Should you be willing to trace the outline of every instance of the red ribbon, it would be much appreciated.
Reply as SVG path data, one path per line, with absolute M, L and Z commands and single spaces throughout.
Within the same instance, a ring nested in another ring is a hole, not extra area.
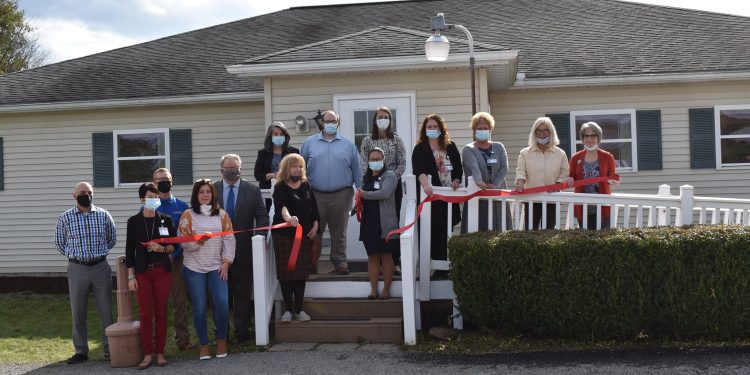
M 362 222 L 363 206 L 363 197 L 359 190 L 355 193 L 355 201 L 356 215 L 358 222 Z
M 198 241 L 206 239 L 250 231 L 265 230 L 269 229 L 270 230 L 291 227 L 290 223 L 286 222 L 273 225 L 243 230 L 201 234 L 189 236 L 167 237 L 156 239 L 146 242 L 142 242 L 143 246 L 148 246 L 149 243 L 168 244 L 174 244 Z M 296 265 L 302 238 L 302 225 L 297 225 L 291 254 L 287 268 L 290 272 L 296 270 Z
M 525 189 L 521 192 L 514 191 L 510 190 L 494 189 L 481 190 L 466 196 L 446 196 L 438 194 L 434 194 L 423 199 L 417 207 L 417 212 L 414 221 L 403 227 L 390 231 L 385 238 L 387 242 L 392 235 L 403 233 L 414 225 L 421 214 L 424 203 L 435 201 L 443 201 L 449 203 L 464 203 L 476 197 L 482 197 L 505 196 L 533 194 L 545 192 L 550 192 L 562 190 L 567 188 L 588 185 L 598 183 L 610 180 L 620 180 L 620 176 L 616 174 L 612 176 L 575 180 L 572 186 L 570 186 L 565 182 Z

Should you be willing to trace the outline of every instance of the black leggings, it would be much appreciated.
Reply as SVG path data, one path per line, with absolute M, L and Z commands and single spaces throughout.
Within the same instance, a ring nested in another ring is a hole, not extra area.
M 302 311 L 303 302 L 306 284 L 306 280 L 287 280 L 283 281 L 279 281 L 286 310 L 298 314 Z M 294 310 L 290 310 L 292 306 L 294 306 Z

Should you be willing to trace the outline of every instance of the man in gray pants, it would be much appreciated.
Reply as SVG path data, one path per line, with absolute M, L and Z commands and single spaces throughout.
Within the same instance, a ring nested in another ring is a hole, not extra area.
M 102 326 L 103 359 L 110 360 L 110 352 L 105 330 L 113 322 L 112 311 L 112 271 L 106 260 L 109 250 L 113 248 L 116 242 L 116 229 L 113 219 L 107 211 L 92 204 L 93 190 L 88 182 L 79 182 L 72 193 L 77 205 L 59 216 L 55 232 L 55 244 L 58 251 L 67 257 L 69 261 L 67 270 L 73 327 L 72 331 L 75 354 L 66 362 L 71 365 L 88 361 L 87 307 L 89 290 L 92 289 Z
M 342 137 L 338 131 L 340 120 L 338 115 L 333 110 L 327 110 L 322 114 L 324 126 L 321 133 L 308 137 L 303 143 L 301 149 L 301 155 L 305 159 L 307 167 L 307 176 L 314 193 L 320 215 L 319 226 L 321 235 L 328 225 L 331 236 L 331 261 L 334 266 L 334 273 L 341 275 L 349 274 L 346 251 L 346 233 L 350 211 L 352 206 L 354 193 L 352 186 L 361 187 L 362 183 L 362 171 L 360 165 L 358 149 L 353 142 Z

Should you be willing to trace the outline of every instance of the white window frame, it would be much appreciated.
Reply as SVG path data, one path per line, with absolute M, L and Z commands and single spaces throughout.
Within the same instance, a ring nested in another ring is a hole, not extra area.
M 722 164 L 722 158 L 721 139 L 750 138 L 750 136 L 733 135 L 723 136 L 721 134 L 720 114 L 722 110 L 746 110 L 750 111 L 750 104 L 743 105 L 723 105 L 714 107 L 714 113 L 715 151 L 716 170 L 729 169 L 746 169 L 750 168 L 750 163 L 742 163 Z
M 153 128 L 149 129 L 139 129 L 119 130 L 113 131 L 113 151 L 114 169 L 114 187 L 128 187 L 139 186 L 144 182 L 136 183 L 120 183 L 119 178 L 119 161 L 136 160 L 165 159 L 165 168 L 170 168 L 170 136 L 169 128 Z M 118 154 L 118 136 L 126 134 L 147 134 L 150 133 L 160 133 L 164 134 L 165 144 L 165 152 L 164 156 L 121 157 Z
M 576 140 L 578 130 L 576 124 L 576 117 L 587 115 L 619 115 L 626 114 L 631 116 L 631 138 L 605 139 L 600 143 L 612 143 L 616 142 L 623 143 L 630 142 L 632 146 L 632 156 L 631 167 L 617 167 L 617 173 L 630 173 L 638 171 L 638 157 L 637 138 L 636 109 L 609 109 L 605 110 L 592 110 L 570 111 L 570 138 L 571 142 L 570 147 L 572 156 L 576 151 L 576 146 L 583 143 Z

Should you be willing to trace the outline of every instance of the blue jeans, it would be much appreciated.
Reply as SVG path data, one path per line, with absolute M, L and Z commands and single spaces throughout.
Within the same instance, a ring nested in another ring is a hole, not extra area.
M 193 315 L 194 325 L 201 345 L 208 345 L 207 318 L 207 289 L 210 293 L 213 304 L 215 325 L 216 325 L 216 339 L 227 339 L 228 315 L 228 285 L 226 281 L 220 279 L 218 270 L 205 273 L 201 273 L 193 271 L 186 267 L 183 267 L 183 277 L 187 286 L 193 306 Z

